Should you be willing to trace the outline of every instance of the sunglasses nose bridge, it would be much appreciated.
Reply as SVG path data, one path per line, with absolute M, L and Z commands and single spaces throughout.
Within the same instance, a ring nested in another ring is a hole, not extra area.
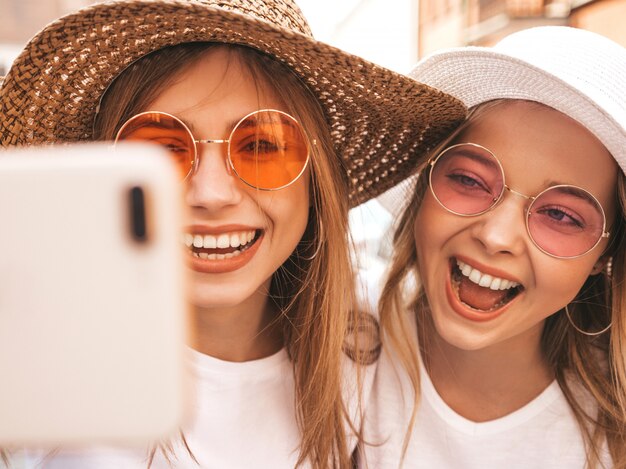
M 511 187 L 505 184 L 504 185 L 504 189 L 512 194 L 522 198 L 526 200 L 527 202 L 525 212 L 526 210 L 526 216 L 527 218 L 530 211 L 530 208 L 535 200 L 536 198 L 537 197 L 527 195 L 511 188 Z
M 530 196 L 529 196 L 513 189 L 507 185 L 505 183 L 504 187 L 507 191 L 513 194 L 523 198 L 532 202 L 535 198 L 536 197 Z
M 227 139 L 194 139 L 194 144 L 198 147 L 199 144 L 229 144 L 231 140 Z M 227 156 L 225 157 L 226 163 L 226 168 L 229 175 L 232 175 L 232 170 L 229 158 Z M 196 170 L 200 163 L 200 152 L 196 149 L 196 160 L 194 166 Z
M 201 144 L 220 143 L 229 143 L 229 139 L 196 139 L 193 141 L 197 144 Z
M 526 229 L 530 236 L 530 232 L 528 229 L 528 219 L 530 215 L 532 205 L 536 198 L 530 195 L 527 195 L 512 188 L 505 184 L 504 185 L 504 189 L 512 194 L 522 198 L 526 200 L 526 205 L 524 210 L 525 214 L 524 218 L 526 225 Z M 500 197 L 500 200 L 504 197 L 504 191 Z

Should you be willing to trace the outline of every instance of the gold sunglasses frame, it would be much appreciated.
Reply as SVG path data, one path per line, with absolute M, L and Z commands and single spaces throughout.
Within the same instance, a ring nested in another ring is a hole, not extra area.
M 297 181 L 304 173 L 308 167 L 311 155 L 311 145 L 316 143 L 315 140 L 310 141 L 301 124 L 291 115 L 283 111 L 267 108 L 269 109 L 262 109 L 251 112 L 242 117 L 233 127 L 229 135 L 228 139 L 196 139 L 192 131 L 181 119 L 174 115 L 166 112 L 153 110 L 145 111 L 134 115 L 124 122 L 124 123 L 117 132 L 114 142 L 116 144 L 120 141 L 120 136 L 127 127 L 134 119 L 150 114 L 157 114 L 166 116 L 174 120 L 184 128 L 191 138 L 194 152 L 190 170 L 182 180 L 185 181 L 192 174 L 196 171 L 200 161 L 197 144 L 228 144 L 227 149 L 227 158 L 228 166 L 241 181 L 248 186 L 258 190 L 267 191 L 277 191 L 288 187 Z M 304 139 L 307 149 L 307 155 L 302 170 L 288 183 L 277 188 L 269 188 L 259 187 L 248 182 L 238 173 L 232 161 L 230 144 L 234 134 L 242 123 L 251 116 L 266 112 L 277 113 L 286 117 L 294 122 L 298 127 Z
M 513 189 L 507 185 L 504 170 L 500 161 L 494 153 L 485 147 L 481 145 L 469 142 L 465 142 L 452 145 L 444 149 L 428 161 L 427 166 L 429 170 L 428 181 L 429 188 L 431 193 L 440 206 L 450 213 L 463 217 L 474 217 L 482 215 L 492 210 L 503 200 L 505 191 L 507 191 L 526 199 L 530 201 L 525 210 L 525 225 L 527 234 L 534 245 L 543 253 L 551 257 L 559 259 L 575 259 L 586 255 L 599 245 L 602 239 L 610 237 L 610 232 L 606 231 L 606 217 L 604 209 L 596 197 L 588 191 L 578 186 L 566 184 L 562 184 L 551 186 L 543 190 L 534 196 L 529 196 Z M 590 197 L 599 207 L 603 222 L 602 227 L 602 232 L 593 246 L 583 253 L 572 256 L 559 256 L 547 251 L 538 244 L 533 237 L 530 231 L 529 224 L 529 220 L 534 202 L 545 193 L 551 190 L 560 188 L 572 188 L 582 191 Z M 480 212 L 472 214 L 465 214 L 454 211 L 444 205 L 442 201 L 438 198 L 433 188 L 432 179 L 433 168 L 439 159 L 450 150 L 463 146 L 469 146 L 481 149 L 491 155 L 498 165 L 502 179 L 503 186 L 501 191 L 488 208 Z

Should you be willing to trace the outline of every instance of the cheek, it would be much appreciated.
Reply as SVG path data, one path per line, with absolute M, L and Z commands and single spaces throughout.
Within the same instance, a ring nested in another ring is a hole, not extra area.
M 444 241 L 441 236 L 443 232 L 442 227 L 441 218 L 437 216 L 437 207 L 433 206 L 427 196 L 422 203 L 416 215 L 413 225 L 413 235 L 416 252 L 418 269 L 422 278 L 422 282 L 425 284 L 430 276 L 428 267 L 432 265 L 437 260 L 435 254 L 441 252 L 441 247 Z
M 458 217 L 452 216 L 443 210 L 433 197 L 428 192 L 424 198 L 415 218 L 413 230 L 418 256 L 438 252 L 444 243 L 458 232 Z
M 309 187 L 308 176 L 305 174 L 298 180 L 288 187 L 278 191 L 260 193 L 255 197 L 260 210 L 267 219 L 275 235 L 281 237 L 286 243 L 293 244 L 293 249 L 301 237 L 308 221 L 308 215 L 310 207 Z
M 437 223 L 436 218 L 433 212 L 433 208 L 427 195 L 422 202 L 416 214 L 413 226 L 414 239 L 418 248 L 426 240 L 432 239 L 430 231 L 432 230 Z
M 586 259 L 584 255 L 583 258 L 573 260 L 541 259 L 534 263 L 534 269 L 536 273 L 536 279 L 537 285 L 543 293 L 551 298 L 550 303 L 553 303 L 555 311 L 567 304 L 576 296 L 591 273 L 597 257 Z

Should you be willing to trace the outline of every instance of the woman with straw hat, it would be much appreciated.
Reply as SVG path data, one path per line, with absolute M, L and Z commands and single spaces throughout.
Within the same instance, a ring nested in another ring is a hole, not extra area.
M 464 106 L 454 98 L 313 39 L 307 23 L 293 0 L 122 0 L 95 5 L 55 21 L 33 38 L 13 65 L 0 89 L 0 143 L 5 146 L 103 140 L 151 139 L 167 146 L 179 165 L 190 215 L 184 235 L 193 280 L 190 297 L 197 340 L 191 344 L 197 396 L 194 415 L 177 440 L 158 445 L 146 456 L 113 451 L 54 454 L 45 460 L 45 467 L 182 467 L 351 467 L 350 456 L 357 443 L 363 402 L 367 398 L 379 346 L 376 322 L 356 312 L 347 240 L 347 209 L 372 198 L 413 171 L 416 159 L 464 118 Z
M 420 176 L 414 183 L 395 235 L 395 255 L 381 301 L 381 324 L 387 346 L 380 358 L 365 439 L 363 467 L 450 468 L 626 468 L 626 327 L 625 303 L 626 232 L 626 89 L 622 81 L 626 71 L 626 49 L 595 33 L 567 27 L 538 27 L 514 33 L 491 48 L 469 47 L 440 51 L 418 63 L 411 76 L 460 98 L 471 110 L 467 120 L 420 162 Z

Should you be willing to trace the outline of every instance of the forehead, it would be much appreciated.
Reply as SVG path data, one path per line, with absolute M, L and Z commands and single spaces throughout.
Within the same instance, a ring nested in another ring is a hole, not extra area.
M 507 101 L 482 109 L 464 131 L 455 139 L 454 143 L 467 142 L 480 144 L 492 151 L 500 161 L 504 169 L 507 184 L 526 194 L 536 194 L 547 187 L 556 183 L 580 186 L 593 194 L 607 207 L 613 198 L 619 169 L 614 159 L 598 139 L 582 125 L 560 112 L 541 104 L 525 101 Z
M 254 64 L 238 46 L 219 45 L 210 48 L 199 57 L 179 70 L 170 84 L 164 87 L 151 105 L 165 105 L 176 109 L 178 113 L 184 113 L 203 106 L 217 106 L 224 105 L 249 107 L 254 110 L 263 107 L 283 107 L 272 84 L 259 69 L 260 65 Z

